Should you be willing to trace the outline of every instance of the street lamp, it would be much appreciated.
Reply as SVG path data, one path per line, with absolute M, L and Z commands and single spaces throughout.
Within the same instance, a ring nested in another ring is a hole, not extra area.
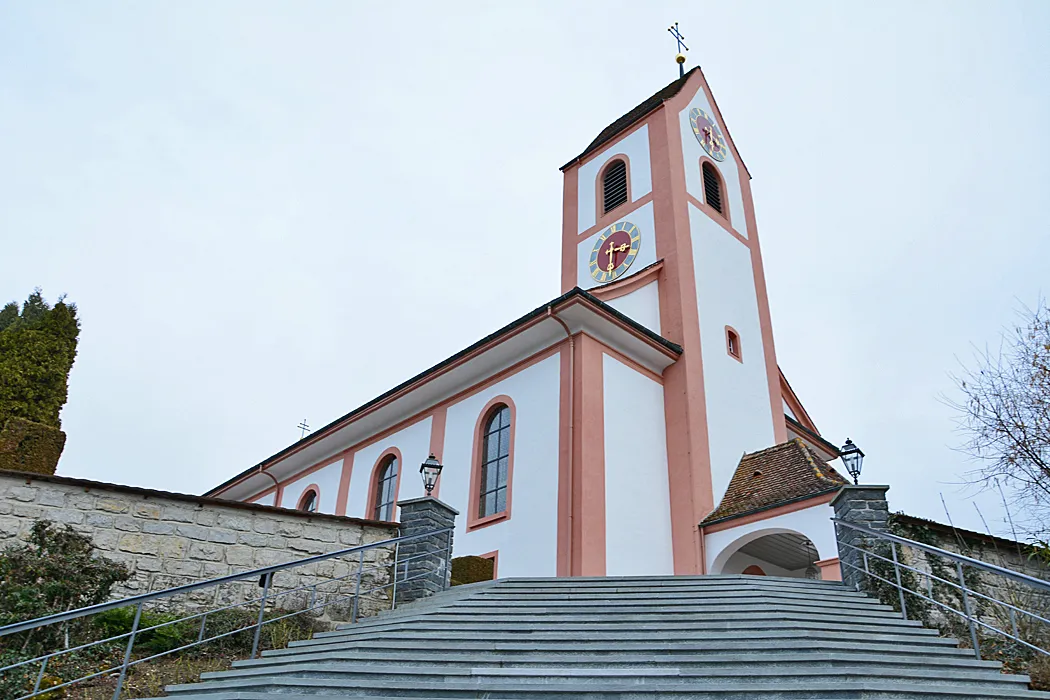
M 421 464 L 420 470 L 427 496 L 430 497 L 443 467 L 434 454 L 430 454 L 427 460 Z
M 861 473 L 864 454 L 848 437 L 846 443 L 840 449 L 840 456 L 849 474 L 853 477 L 856 486 Z

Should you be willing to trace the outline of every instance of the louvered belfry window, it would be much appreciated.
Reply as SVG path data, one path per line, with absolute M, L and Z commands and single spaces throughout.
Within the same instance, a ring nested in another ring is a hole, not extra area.
M 705 161 L 702 165 L 702 172 L 705 197 L 707 204 L 721 214 L 723 213 L 722 195 L 720 179 L 713 165 Z
M 606 169 L 603 176 L 603 213 L 607 213 L 628 200 L 627 183 L 627 169 L 625 161 L 618 159 L 610 164 Z

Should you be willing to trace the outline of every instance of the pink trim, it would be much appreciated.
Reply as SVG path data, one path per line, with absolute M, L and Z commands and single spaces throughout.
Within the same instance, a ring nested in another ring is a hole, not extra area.
M 394 495 L 394 504 L 398 499 L 400 481 L 405 468 L 405 464 L 400 450 L 396 447 L 389 447 L 380 454 L 373 467 L 371 473 L 366 511 L 366 517 L 373 520 L 376 506 L 376 495 L 379 473 L 386 459 L 392 455 L 398 460 L 398 469 Z M 393 521 L 397 521 L 397 507 L 395 504 L 392 515 Z
M 787 440 L 787 430 L 779 384 L 780 373 L 776 357 L 771 318 L 754 207 L 749 180 L 742 167 L 739 173 L 747 229 L 749 238 L 763 350 L 765 361 L 775 443 L 779 444 Z M 735 153 L 735 147 L 729 142 Z M 742 162 L 737 155 L 738 162 Z
M 572 575 L 573 557 L 573 491 L 571 463 L 573 444 L 572 387 L 573 379 L 573 344 L 568 339 L 561 344 L 560 352 L 559 427 L 559 460 L 558 499 L 557 550 L 556 576 L 563 577 Z
M 498 567 L 499 551 L 498 549 L 484 554 L 478 555 L 480 558 L 492 560 L 493 564 L 493 580 L 496 580 L 498 577 Z
M 337 494 L 336 513 L 338 515 L 345 516 L 348 502 L 348 495 L 353 466 L 354 453 L 346 453 L 343 457 L 342 469 L 340 477 L 339 490 Z
M 613 358 L 655 382 L 663 385 L 663 377 L 626 356 L 599 340 L 594 340 L 602 346 L 603 353 Z
M 608 215 L 599 220 L 599 222 L 593 225 L 576 235 L 576 242 L 578 244 L 615 222 L 630 217 L 630 215 L 653 200 L 653 193 L 649 192 L 637 200 L 627 202 L 617 207 Z
M 576 485 L 571 496 L 573 517 L 572 528 L 572 576 L 604 576 L 606 571 L 605 455 L 604 450 L 604 395 L 602 361 L 603 349 L 599 342 L 587 335 L 579 334 L 574 337 L 575 352 L 573 386 L 573 430 L 572 483 Z
M 431 433 L 430 442 L 430 454 L 434 455 L 439 461 L 444 462 L 442 458 L 446 426 L 447 409 L 444 405 L 436 409 L 432 415 Z M 439 496 L 441 484 L 441 478 L 439 473 L 432 496 L 436 498 Z
M 762 576 L 766 576 L 766 574 L 762 568 L 756 565 L 750 565 L 741 572 L 744 575 Z
M 320 512 L 320 492 L 317 484 L 310 484 L 304 489 L 299 498 L 295 509 L 301 511 L 305 502 L 307 495 L 312 492 L 314 495 L 315 501 L 315 510 L 311 512 Z
M 664 370 L 666 436 L 674 569 L 674 574 L 699 574 L 703 568 L 697 523 L 714 508 L 701 343 L 688 207 L 686 201 L 685 167 L 678 113 L 686 107 L 700 79 L 694 76 L 680 93 L 648 117 L 652 166 L 657 257 L 664 260 L 659 288 L 662 335 L 687 349 L 681 359 Z
M 424 419 L 437 407 L 450 405 L 460 399 L 474 394 L 528 363 L 542 359 L 557 352 L 557 345 L 553 345 L 538 352 L 534 355 L 440 402 L 417 413 L 393 427 L 375 434 L 285 479 L 284 484 L 290 483 L 337 460 L 343 455 L 359 450 L 363 446 L 375 443 L 396 431 L 397 427 L 412 424 Z M 548 315 L 540 315 L 516 328 L 513 333 L 499 340 L 494 340 L 449 364 L 423 381 L 406 387 L 347 422 L 332 426 L 323 433 L 319 432 L 307 438 L 307 442 L 298 446 L 279 461 L 266 465 L 269 469 L 313 444 L 320 439 L 348 425 L 361 420 L 394 401 L 441 377 L 458 368 L 478 355 L 548 320 Z M 653 339 L 610 314 L 588 300 L 577 297 L 555 309 L 557 313 L 580 304 L 591 309 L 653 349 L 673 360 L 679 359 L 675 353 Z M 234 481 L 220 489 L 209 491 L 207 495 L 214 497 L 259 474 L 258 470 L 243 474 Z
M 608 156 L 608 160 L 599 169 L 595 182 L 595 221 L 597 226 L 611 223 L 621 217 L 621 209 L 626 205 L 630 205 L 633 201 L 631 182 L 631 166 L 629 158 L 626 154 L 619 152 Z M 627 200 L 608 211 L 603 211 L 604 197 L 604 186 L 603 177 L 608 168 L 617 160 L 622 160 L 626 167 Z
M 563 185 L 562 268 L 561 272 L 562 286 L 562 293 L 566 293 L 577 285 L 577 247 L 579 242 L 578 231 L 578 209 L 579 205 L 578 168 L 574 168 L 565 171 Z
M 839 491 L 834 491 L 829 493 L 802 500 L 724 521 L 711 524 L 704 526 L 704 532 L 709 534 L 764 520 L 785 514 L 825 504 L 830 503 Z
M 742 348 L 740 335 L 735 329 L 730 326 L 726 325 L 725 330 L 727 354 L 731 357 L 742 363 Z
M 712 208 L 694 197 L 691 193 L 687 193 L 686 198 L 692 205 L 706 214 L 715 223 L 721 227 L 728 233 L 745 246 L 751 247 L 749 240 L 735 229 Z
M 706 155 L 700 157 L 699 162 L 701 188 L 704 195 L 703 205 L 705 210 L 709 215 L 722 218 L 733 232 L 737 233 L 732 227 L 729 202 L 729 192 L 724 178 L 717 163 L 712 159 Z M 707 194 L 703 168 L 704 163 L 708 163 L 712 167 L 718 182 L 718 186 L 720 189 L 722 207 L 723 211 L 719 212 L 714 207 L 707 203 L 706 198 Z
M 841 572 L 840 561 L 838 557 L 816 561 L 815 564 L 820 570 L 821 576 L 821 580 L 832 581 L 842 581 L 842 576 Z
M 627 277 L 617 280 L 602 287 L 589 290 L 591 294 L 605 302 L 624 296 L 653 282 L 657 282 L 659 274 L 663 267 L 663 262 L 659 261 L 642 271 Z
M 466 532 L 470 532 L 511 518 L 511 510 L 513 486 L 513 472 L 517 418 L 516 407 L 512 399 L 504 394 L 491 399 L 480 412 L 475 427 L 472 454 L 472 462 L 470 480 L 470 491 L 468 499 Z M 482 455 L 485 424 L 496 405 L 506 405 L 510 411 L 510 420 L 506 506 L 503 511 L 480 518 L 478 516 L 480 501 Z
M 563 166 L 563 172 L 583 166 L 599 158 L 617 148 L 619 143 L 636 131 L 648 125 L 648 118 L 634 124 L 630 127 L 616 135 L 612 140 L 607 143 L 603 149 L 594 151 L 583 158 L 573 162 L 567 166 Z
M 790 407 L 797 421 L 803 426 L 819 436 L 820 433 L 815 424 L 803 406 L 781 370 L 778 367 L 779 381 L 782 400 Z

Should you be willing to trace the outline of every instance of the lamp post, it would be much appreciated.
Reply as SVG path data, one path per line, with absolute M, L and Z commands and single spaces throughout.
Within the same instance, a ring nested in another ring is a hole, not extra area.
M 848 437 L 846 442 L 840 449 L 840 456 L 849 474 L 853 477 L 855 486 L 859 483 L 859 477 L 861 473 L 864 454 Z
M 420 471 L 427 496 L 430 497 L 443 467 L 434 454 L 430 454 L 427 460 L 422 463 L 420 467 Z

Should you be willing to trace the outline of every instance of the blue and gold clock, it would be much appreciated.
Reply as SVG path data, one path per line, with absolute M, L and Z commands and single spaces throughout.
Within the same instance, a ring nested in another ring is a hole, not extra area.
M 711 158 L 719 162 L 724 161 L 728 149 L 722 132 L 714 118 L 703 110 L 698 108 L 693 108 L 690 112 L 690 123 L 695 136 L 701 145 Z
M 593 279 L 600 283 L 611 282 L 624 274 L 636 259 L 640 248 L 641 238 L 638 228 L 630 222 L 624 221 L 615 224 L 602 233 L 595 242 L 589 261 L 589 270 Z

